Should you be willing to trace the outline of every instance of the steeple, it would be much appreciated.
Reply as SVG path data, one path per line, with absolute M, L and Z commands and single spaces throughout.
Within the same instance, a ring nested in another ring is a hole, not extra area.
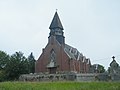
M 56 39 L 60 44 L 64 44 L 64 40 L 65 42 L 64 38 L 65 38 L 63 34 L 64 34 L 63 29 L 63 27 L 59 18 L 57 11 L 56 11 L 52 21 L 49 28 L 50 30 L 50 32 L 49 37 L 54 36 Z
M 53 19 L 49 28 L 50 29 L 61 28 L 59 29 L 63 30 L 63 26 L 62 26 L 61 22 L 57 13 L 57 11 L 56 11 Z

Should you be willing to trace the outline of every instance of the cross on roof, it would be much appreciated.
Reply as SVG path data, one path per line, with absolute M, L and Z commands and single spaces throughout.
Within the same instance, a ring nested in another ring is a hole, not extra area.
M 114 59 L 112 60 L 115 60 L 115 56 L 111 57 Z

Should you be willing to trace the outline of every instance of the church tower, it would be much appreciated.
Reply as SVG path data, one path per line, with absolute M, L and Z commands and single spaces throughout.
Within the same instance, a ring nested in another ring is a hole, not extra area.
M 64 37 L 65 39 L 64 34 L 63 30 L 64 30 L 58 15 L 57 11 L 56 11 L 52 21 L 49 28 L 50 30 L 49 37 L 48 38 L 50 38 L 52 36 L 54 36 L 59 43 L 61 44 L 65 44 L 65 42 Z

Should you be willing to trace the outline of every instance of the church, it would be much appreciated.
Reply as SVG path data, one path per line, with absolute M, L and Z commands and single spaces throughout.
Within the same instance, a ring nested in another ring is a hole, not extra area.
M 69 72 L 82 73 L 89 73 L 91 64 L 90 59 L 85 57 L 84 55 L 75 48 L 65 43 L 64 29 L 61 22 L 59 17 L 57 11 L 56 11 L 52 21 L 49 28 L 50 30 L 50 32 L 48 38 L 48 42 L 45 48 L 43 48 L 42 53 L 36 62 L 35 67 L 35 73 L 46 73 L 46 72 L 50 74 L 61 73 Z

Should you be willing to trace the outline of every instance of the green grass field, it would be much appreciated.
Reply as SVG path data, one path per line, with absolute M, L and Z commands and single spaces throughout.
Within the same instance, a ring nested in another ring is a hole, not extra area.
M 3 82 L 1 83 L 0 84 L 0 90 L 120 90 L 120 82 Z

